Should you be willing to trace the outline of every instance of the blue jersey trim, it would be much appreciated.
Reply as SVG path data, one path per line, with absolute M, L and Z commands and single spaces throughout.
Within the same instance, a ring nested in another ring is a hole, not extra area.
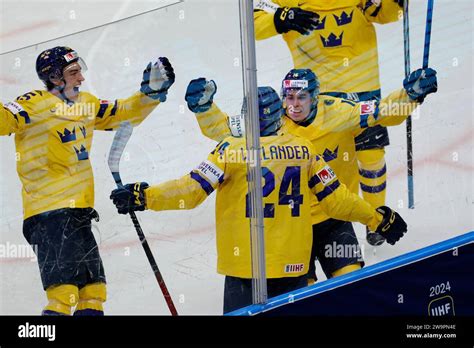
M 340 186 L 340 183 L 337 179 L 336 181 L 325 187 L 324 190 L 316 194 L 318 201 L 322 201 L 324 199 L 334 191 Z
M 207 195 L 210 195 L 214 190 L 214 189 L 210 183 L 205 179 L 197 173 L 193 172 L 190 173 L 192 179 L 196 180 L 201 186 L 204 191 L 205 191 Z

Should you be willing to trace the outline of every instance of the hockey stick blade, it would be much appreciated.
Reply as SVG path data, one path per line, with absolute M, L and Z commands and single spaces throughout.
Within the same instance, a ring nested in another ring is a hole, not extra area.
M 125 148 L 132 134 L 133 130 L 131 123 L 127 121 L 122 123 L 121 124 L 114 137 L 112 145 L 109 154 L 108 161 L 108 165 L 111 172 L 118 187 L 122 186 L 121 178 L 119 173 L 120 161 Z

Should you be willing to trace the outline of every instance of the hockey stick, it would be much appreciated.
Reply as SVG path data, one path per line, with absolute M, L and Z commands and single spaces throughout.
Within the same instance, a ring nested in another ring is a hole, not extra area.
M 133 128 L 129 122 L 123 122 L 120 126 L 115 135 L 113 141 L 110 151 L 108 161 L 108 165 L 118 188 L 124 187 L 123 186 L 119 171 L 120 160 L 127 143 L 132 134 Z M 156 262 L 135 213 L 132 211 L 130 215 L 140 240 L 157 281 L 164 296 L 165 300 L 172 315 L 177 316 L 178 314 Z
M 408 179 L 408 187 L 409 203 L 408 205 L 409 209 L 414 209 L 414 194 L 413 171 L 413 159 L 412 136 L 412 122 L 411 116 L 407 118 L 406 126 L 407 128 L 407 157 Z M 427 12 L 423 58 L 422 66 L 424 70 L 428 67 L 431 36 L 432 21 L 434 2 L 434 0 L 428 0 L 427 7 Z M 410 73 L 410 62 L 409 39 L 408 5 L 408 0 L 405 0 L 404 5 L 404 42 L 405 64 L 405 77 Z
M 434 2 L 434 0 L 428 0 L 427 11 L 426 27 L 425 32 L 425 41 L 424 46 L 423 63 L 423 67 L 425 70 L 428 66 L 429 57 L 430 45 L 431 35 L 432 21 Z
M 413 171 L 413 158 L 412 135 L 412 119 L 410 115 L 406 121 L 407 147 L 407 162 L 408 196 L 408 209 L 414 209 L 414 194 Z M 409 29 L 409 0 L 405 0 L 403 8 L 403 21 L 404 43 L 405 76 L 406 78 L 410 73 L 410 52 Z

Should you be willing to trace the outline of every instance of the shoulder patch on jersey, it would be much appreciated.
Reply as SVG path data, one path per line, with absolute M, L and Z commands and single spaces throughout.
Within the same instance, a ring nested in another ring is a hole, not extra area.
M 245 131 L 245 123 L 244 116 L 241 114 L 237 115 L 228 117 L 228 123 L 232 136 L 237 137 L 241 137 L 244 135 Z
M 4 106 L 11 112 L 15 115 L 21 113 L 21 112 L 25 112 L 24 108 L 18 103 L 14 102 L 9 102 L 4 105 Z
M 207 160 L 204 160 L 195 170 L 195 171 L 201 174 L 213 184 L 221 183 L 223 180 L 224 176 L 224 172 L 217 166 L 213 163 Z
M 376 102 L 374 101 L 367 101 L 363 102 L 360 102 L 360 115 L 367 115 L 375 113 L 376 106 Z
M 337 177 L 334 171 L 327 165 L 326 166 L 317 172 L 316 174 L 319 178 L 320 179 L 322 184 L 326 186 L 326 184 L 337 178 Z
M 254 0 L 254 10 L 262 10 L 271 13 L 275 13 L 278 8 L 278 5 L 269 0 Z
M 328 106 L 333 105 L 335 101 L 332 99 L 326 99 L 325 101 L 324 99 L 324 104 Z

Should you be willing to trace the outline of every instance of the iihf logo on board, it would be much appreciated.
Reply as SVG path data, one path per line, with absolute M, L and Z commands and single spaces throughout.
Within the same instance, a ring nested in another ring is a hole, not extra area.
M 429 303 L 428 310 L 428 315 L 431 316 L 455 316 L 454 307 L 454 302 L 452 297 L 450 296 L 445 296 L 440 298 L 436 299 Z

